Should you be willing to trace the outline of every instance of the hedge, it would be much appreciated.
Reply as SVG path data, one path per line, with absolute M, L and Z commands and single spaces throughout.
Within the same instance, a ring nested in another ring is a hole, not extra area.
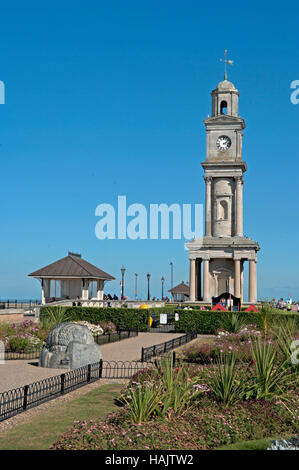
M 118 329 L 126 330 L 131 329 L 139 329 L 139 331 L 143 331 L 147 330 L 149 323 L 150 310 L 146 309 L 112 308 L 80 307 L 65 307 L 65 311 L 68 321 L 87 321 L 93 324 L 97 324 L 102 321 L 110 321 L 114 323 Z M 62 307 L 48 306 L 47 307 L 41 307 L 40 316 L 41 321 L 46 315 L 46 309 L 50 308 L 54 310 Z
M 217 330 L 222 328 L 226 329 L 231 318 L 234 313 L 243 318 L 247 324 L 254 324 L 259 328 L 263 328 L 263 317 L 261 313 L 257 312 L 244 312 L 212 311 L 190 310 L 179 310 L 179 320 L 175 323 L 176 331 L 181 332 L 185 332 L 196 331 L 200 334 L 215 334 Z M 269 315 L 267 320 L 269 324 L 273 323 L 287 317 L 296 319 L 298 326 L 299 324 L 299 315 L 295 313 L 274 313 Z
M 44 307 L 41 307 L 40 316 L 41 320 L 43 319 L 46 313 L 46 309 L 51 308 L 52 311 L 63 308 L 68 319 L 68 321 L 87 321 L 94 324 L 97 324 L 102 321 L 111 321 L 116 325 L 118 329 L 139 329 L 139 331 L 145 331 L 148 329 L 149 321 L 149 316 L 153 313 L 155 313 L 158 319 L 161 313 L 169 313 L 170 317 L 174 317 L 174 313 L 177 309 L 177 305 L 165 305 L 165 307 L 156 307 L 148 309 L 142 309 L 122 307 L 115 308 L 111 307 L 99 307 L 101 308 L 93 307 L 61 307 L 48 305 Z
M 243 317 L 247 324 L 254 324 L 259 328 L 263 328 L 263 317 L 260 312 L 237 312 L 202 310 L 193 309 L 189 310 L 168 308 L 173 306 L 171 306 L 167 306 L 148 309 L 122 308 L 115 308 L 109 307 L 105 308 L 87 307 L 64 307 L 67 316 L 69 321 L 80 321 L 84 320 L 97 325 L 100 321 L 112 321 L 118 329 L 126 330 L 129 329 L 139 329 L 139 331 L 147 331 L 149 323 L 149 316 L 154 312 L 159 319 L 159 314 L 168 312 L 172 318 L 176 310 L 179 314 L 179 320 L 175 322 L 175 327 L 177 332 L 185 332 L 196 331 L 201 334 L 214 334 L 219 328 L 226 328 L 231 318 L 234 313 Z M 269 314 L 268 324 L 279 319 L 287 317 L 296 318 L 299 326 L 299 314 L 283 312 Z M 46 314 L 46 308 L 57 309 L 62 307 L 48 306 L 41 308 L 40 316 L 42 320 Z

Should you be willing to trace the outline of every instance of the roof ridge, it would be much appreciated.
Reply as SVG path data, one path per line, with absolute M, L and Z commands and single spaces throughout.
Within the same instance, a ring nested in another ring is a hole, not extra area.
M 73 259 L 75 258 L 70 255 L 67 256 L 69 257 L 76 263 L 85 271 L 86 271 L 88 275 L 92 276 L 92 273 L 89 272 L 86 268 L 87 267 L 85 267 L 76 260 L 80 260 L 78 259 L 82 260 L 82 258 Z M 84 259 L 83 261 L 85 261 Z

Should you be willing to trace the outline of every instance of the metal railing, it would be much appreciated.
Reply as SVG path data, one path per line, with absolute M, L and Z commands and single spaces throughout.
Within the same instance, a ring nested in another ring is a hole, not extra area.
M 30 309 L 30 310 L 34 307 L 40 306 L 41 302 L 38 300 L 30 300 L 26 301 L 20 300 L 11 300 L 9 299 L 5 301 L 0 300 L 0 309 L 19 309 L 17 308 L 24 309 Z
M 94 336 L 94 340 L 98 345 L 102 345 L 115 342 L 121 341 L 129 338 L 138 336 L 139 332 L 137 328 L 136 330 L 119 330 L 115 332 L 107 334 Z M 37 348 L 33 348 L 22 351 L 15 351 L 5 350 L 4 359 L 7 360 L 27 360 L 40 358 L 40 354 L 43 348 L 39 347 Z
M 110 362 L 101 360 L 101 361 L 48 378 L 42 380 L 22 387 L 5 392 L 0 393 L 0 422 L 22 412 L 62 395 L 66 394 L 78 388 L 103 378 L 116 379 L 129 379 L 139 371 L 143 370 L 148 367 L 153 366 L 153 362 L 145 363 L 141 363 L 137 361 L 112 361 Z
M 191 341 L 197 337 L 197 332 L 190 332 L 185 335 L 178 337 L 166 342 L 155 345 L 145 348 L 142 347 L 141 354 L 141 361 L 144 362 L 149 361 L 151 358 L 163 355 L 172 350 Z
M 95 341 L 98 345 L 102 345 L 105 344 L 119 341 L 130 338 L 131 337 L 137 337 L 139 332 L 137 328 L 136 330 L 117 330 L 116 332 L 103 335 L 99 335 L 94 337 Z
M 174 323 L 170 323 L 168 324 L 159 324 L 151 327 L 149 330 L 150 333 L 174 333 L 175 331 L 175 327 Z

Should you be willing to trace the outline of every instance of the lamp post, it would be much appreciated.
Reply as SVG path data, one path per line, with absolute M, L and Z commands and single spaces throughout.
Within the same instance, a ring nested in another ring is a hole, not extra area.
M 135 273 L 135 300 L 137 300 L 137 283 L 138 275 L 139 274 Z
M 164 296 L 164 282 L 165 280 L 163 276 L 162 276 L 161 280 L 162 286 L 162 293 L 161 300 L 163 300 Z
M 124 266 L 122 266 L 121 271 L 122 276 L 121 287 L 121 300 L 123 300 L 124 296 L 124 276 L 126 269 L 125 270 Z
M 171 260 L 170 264 L 171 270 L 171 289 L 173 289 L 173 263 Z
M 151 276 L 149 272 L 147 275 L 148 285 L 148 287 L 147 300 L 150 301 L 150 278 Z

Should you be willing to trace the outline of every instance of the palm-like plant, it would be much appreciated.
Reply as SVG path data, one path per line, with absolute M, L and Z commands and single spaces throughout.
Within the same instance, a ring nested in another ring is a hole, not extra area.
M 218 358 L 217 363 L 218 368 L 211 380 L 210 387 L 219 402 L 223 404 L 228 407 L 236 403 L 242 399 L 244 395 L 244 386 L 241 381 L 236 378 L 236 359 L 234 353 Z
M 291 365 L 291 359 L 292 351 L 291 347 L 292 343 L 295 339 L 298 329 L 297 322 L 295 318 L 285 317 L 287 318 L 280 319 L 277 323 L 273 328 L 273 335 L 276 341 L 277 346 L 278 350 L 284 361 L 289 365 Z
M 144 383 L 142 386 L 140 386 L 128 389 L 126 394 L 122 395 L 121 400 L 124 403 L 128 406 L 128 412 L 132 422 L 136 424 L 140 424 L 149 420 L 155 413 L 158 407 L 160 400 L 160 395 L 159 390 L 155 387 L 150 387 Z
M 177 368 L 174 368 L 173 357 L 171 356 L 170 358 L 166 357 L 161 359 L 157 365 L 161 375 L 161 384 L 160 389 L 161 397 L 160 406 L 157 410 L 157 414 L 160 416 L 168 416 L 172 413 L 181 415 L 190 405 L 193 400 L 200 392 L 193 390 L 191 382 L 188 378 L 188 374 L 181 362 Z
M 266 301 L 262 303 L 261 314 L 263 329 L 264 336 L 266 337 L 267 335 L 269 323 L 270 315 L 271 314 L 273 309 L 272 310 L 271 304 L 267 301 Z
M 291 372 L 287 365 L 289 358 L 279 363 L 276 360 L 276 351 L 272 344 L 259 339 L 252 344 L 252 353 L 255 366 L 255 373 L 252 378 L 252 384 L 249 390 L 248 396 L 254 396 L 258 399 L 270 400 L 274 398 L 279 398 L 287 401 L 290 389 L 298 384 L 298 375 L 297 371 Z
M 46 327 L 54 326 L 60 323 L 68 321 L 70 319 L 70 315 L 66 313 L 66 307 L 60 306 L 54 307 L 48 306 L 43 309 L 43 314 L 41 318 L 41 324 L 43 328 L 48 328 Z
M 239 314 L 237 314 L 233 313 L 227 324 L 228 330 L 231 333 L 238 333 L 246 324 L 246 320 Z

